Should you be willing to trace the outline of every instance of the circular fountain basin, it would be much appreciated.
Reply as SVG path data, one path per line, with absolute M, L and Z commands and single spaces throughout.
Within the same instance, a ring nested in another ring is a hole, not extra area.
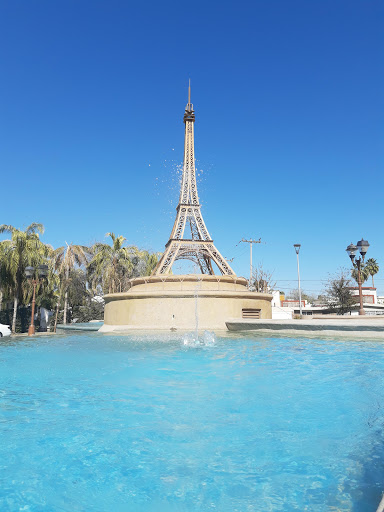
M 154 330 L 182 330 L 201 329 L 226 330 L 225 322 L 231 319 L 254 318 L 267 319 L 271 318 L 271 305 L 272 295 L 249 291 L 247 287 L 247 280 L 241 277 L 233 276 L 197 275 L 182 275 L 150 276 L 136 278 L 130 281 L 130 288 L 125 292 L 105 295 L 105 309 L 104 326 L 99 330 L 103 332 L 129 330 L 133 329 Z

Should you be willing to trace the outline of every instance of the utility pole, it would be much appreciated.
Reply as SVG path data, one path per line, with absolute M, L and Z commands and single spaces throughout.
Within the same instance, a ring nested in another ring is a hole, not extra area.
M 252 275 L 253 270 L 252 259 L 252 247 L 254 243 L 261 243 L 261 238 L 257 240 L 251 239 L 247 240 L 243 238 L 241 239 L 239 243 L 243 243 L 242 242 L 251 244 L 250 245 L 250 272 L 249 287 L 251 287 Z
M 301 320 L 303 316 L 302 313 L 302 307 L 301 290 L 300 277 L 299 258 L 299 253 L 301 246 L 301 244 L 294 244 L 295 251 L 297 255 L 297 263 L 298 281 L 299 301 L 300 318 Z

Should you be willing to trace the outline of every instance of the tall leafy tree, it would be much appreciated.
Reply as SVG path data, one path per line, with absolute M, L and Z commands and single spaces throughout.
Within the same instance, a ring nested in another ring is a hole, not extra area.
M 24 230 L 20 230 L 11 225 L 0 225 L 0 233 L 9 233 L 12 238 L 1 242 L 1 259 L 3 264 L 2 269 L 9 294 L 13 297 L 13 309 L 12 332 L 15 332 L 16 326 L 17 308 L 22 295 L 23 286 L 26 280 L 25 275 L 25 267 L 30 266 L 37 267 L 39 264 L 46 263 L 48 258 L 52 251 L 51 247 L 41 242 L 39 235 L 44 233 L 44 226 L 39 223 L 32 223 Z
M 0 311 L 2 308 L 2 304 L 4 300 L 7 300 L 7 293 L 9 290 L 9 274 L 7 268 L 6 245 L 2 242 L 0 242 Z
M 366 268 L 368 273 L 372 278 L 372 286 L 374 289 L 374 280 L 373 276 L 377 274 L 379 271 L 379 266 L 375 258 L 369 258 L 366 262 L 365 268 Z
M 133 269 L 133 265 L 132 261 L 133 257 L 137 257 L 135 248 L 125 246 L 126 237 L 121 236 L 117 236 L 113 232 L 105 234 L 112 240 L 112 245 L 99 242 L 93 245 L 92 250 L 93 256 L 88 268 L 89 274 L 94 287 L 100 285 L 104 293 L 113 293 L 123 291 L 127 282 L 131 276 Z
M 149 276 L 152 272 L 156 266 L 162 253 L 152 253 L 146 250 L 139 250 L 136 248 L 131 248 L 135 253 L 131 260 L 134 267 L 132 277 L 145 276 Z
M 348 271 L 344 269 L 340 269 L 338 273 L 328 278 L 324 294 L 326 302 L 330 310 L 335 312 L 340 315 L 350 312 L 356 303 L 356 297 L 351 294 L 351 280 Z
M 1 242 L 0 245 L 0 312 L 2 309 L 3 301 L 9 300 L 9 294 L 11 282 L 10 278 L 10 274 L 8 270 L 7 251 L 7 245 Z
M 70 283 L 70 273 L 77 268 L 84 267 L 86 266 L 90 259 L 90 249 L 86 246 L 70 244 L 67 244 L 55 250 L 53 254 L 53 265 L 59 277 L 60 282 L 59 289 L 59 295 L 56 310 L 55 324 L 54 331 L 56 329 L 58 313 L 62 297 L 64 296 L 64 312 L 63 323 L 67 324 L 68 298 L 68 290 Z

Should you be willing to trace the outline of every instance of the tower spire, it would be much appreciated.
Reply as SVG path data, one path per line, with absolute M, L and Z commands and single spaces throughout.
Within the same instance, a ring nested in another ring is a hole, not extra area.
M 166 245 L 165 251 L 151 275 L 160 275 L 169 274 L 173 264 L 176 260 L 185 259 L 195 262 L 199 267 L 202 274 L 214 274 L 212 262 L 216 264 L 222 275 L 236 275 L 228 263 L 216 248 L 203 220 L 197 190 L 194 148 L 194 130 L 195 116 L 190 96 L 191 96 L 190 80 L 189 79 L 188 96 L 188 101 L 183 118 L 185 125 L 184 162 L 179 202 L 176 209 L 177 213 L 175 221 L 169 240 Z M 188 225 L 190 229 L 190 237 L 185 237 L 185 230 Z

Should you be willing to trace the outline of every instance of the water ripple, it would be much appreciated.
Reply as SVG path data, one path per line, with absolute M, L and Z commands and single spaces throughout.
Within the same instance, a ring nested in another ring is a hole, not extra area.
M 0 510 L 5 511 L 181 511 L 252 511 L 371 512 L 377 507 L 384 484 L 384 402 L 383 397 L 384 345 L 373 341 L 298 339 L 226 334 L 221 337 L 208 333 L 188 336 L 172 333 L 156 337 L 152 335 L 118 336 L 77 333 L 73 335 L 16 340 L 0 345 L 1 372 L 0 379 Z

